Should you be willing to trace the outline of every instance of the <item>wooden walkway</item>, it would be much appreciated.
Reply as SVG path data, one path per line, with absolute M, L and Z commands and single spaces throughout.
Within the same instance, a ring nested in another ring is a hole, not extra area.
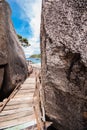
M 2 112 L 0 112 L 0 130 L 7 129 L 5 128 L 10 128 L 16 126 L 26 123 L 34 121 L 32 122 L 36 122 L 35 120 L 35 116 L 33 106 L 33 96 L 35 89 L 35 78 L 29 78 L 31 77 L 27 78 L 25 82 L 24 81 L 23 85 L 21 85 L 20 89 L 16 94 L 6 105 Z

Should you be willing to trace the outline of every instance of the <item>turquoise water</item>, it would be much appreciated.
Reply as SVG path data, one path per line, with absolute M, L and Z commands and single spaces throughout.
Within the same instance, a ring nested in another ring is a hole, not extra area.
M 37 58 L 26 58 L 27 61 L 32 61 L 32 63 L 41 63 L 41 59 Z

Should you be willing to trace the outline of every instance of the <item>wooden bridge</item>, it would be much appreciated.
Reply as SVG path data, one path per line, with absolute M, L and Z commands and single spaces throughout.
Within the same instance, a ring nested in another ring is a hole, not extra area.
M 51 124 L 46 122 L 45 121 L 45 114 L 42 93 L 42 87 L 39 79 L 39 75 L 35 76 L 37 77 L 30 78 L 30 77 L 26 79 L 26 81 L 21 85 L 19 84 L 8 98 L 3 101 L 0 105 L 0 130 L 7 129 L 7 128 L 16 130 L 16 128 L 18 128 L 17 130 L 20 130 L 24 128 L 32 126 L 32 129 L 35 124 L 37 126 L 37 130 L 46 130 L 46 128 Z

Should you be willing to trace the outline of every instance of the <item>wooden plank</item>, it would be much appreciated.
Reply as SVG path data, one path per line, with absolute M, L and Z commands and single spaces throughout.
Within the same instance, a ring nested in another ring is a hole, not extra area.
M 23 83 L 24 84 L 28 82 L 29 83 L 34 83 L 35 81 L 35 79 L 30 79 L 32 80 L 28 80 Z
M 24 107 L 28 108 L 32 106 L 32 102 L 28 104 L 20 104 L 20 101 L 19 104 L 15 105 L 17 104 L 8 106 L 7 105 L 4 109 L 4 111 L 9 110 L 9 113 L 11 109 L 12 110 L 22 108 L 26 108 Z
M 24 129 L 28 128 L 28 130 L 38 130 L 33 128 L 36 128 L 36 124 L 35 126 L 36 123 L 34 119 L 33 121 L 28 122 L 15 126 L 9 128 L 4 130 L 26 130 Z
M 29 78 L 31 79 L 27 78 L 24 83 L 27 82 L 32 82 L 30 81 L 35 82 L 35 78 Z
M 15 100 L 16 98 L 20 98 L 23 102 L 25 100 L 23 99 L 28 97 L 26 94 L 26 93 L 21 93 L 19 94 L 21 95 L 16 95 L 14 99 Z M 32 99 L 33 95 L 32 93 L 30 94 L 29 92 L 28 94 L 30 98 L 31 97 Z M 25 98 L 24 95 L 24 94 L 25 94 Z
M 35 82 L 25 82 L 25 83 L 20 86 L 22 86 L 26 85 L 27 86 L 34 86 L 35 84 Z
M 11 102 L 16 102 L 17 100 L 20 104 L 21 101 L 23 104 L 23 102 L 31 100 L 32 101 L 33 100 L 31 95 L 30 97 L 20 98 L 21 97 L 17 98 L 19 97 L 11 99 Z
M 28 101 L 30 97 L 32 99 L 33 98 L 33 94 L 32 93 L 30 94 L 31 93 L 27 94 L 30 96 L 28 97 L 25 92 L 25 96 L 24 98 L 24 93 L 22 94 L 21 92 L 20 95 L 16 95 L 14 99 L 12 100 L 16 100 L 16 99 L 20 101 L 22 100 L 23 102 L 27 99 Z
M 2 129 L 18 125 L 34 120 L 35 120 L 35 118 L 33 110 L 33 95 L 35 88 L 35 78 L 28 78 L 21 86 L 19 90 L 15 96 L 11 99 L 10 100 L 7 104 L 3 111 L 0 114 L 0 129 Z
M 34 91 L 35 89 L 35 87 L 24 87 L 19 90 L 29 90 L 29 89 Z
M 23 90 L 22 92 L 21 90 L 16 94 L 19 95 L 20 95 L 24 93 L 24 97 L 26 95 L 29 96 L 29 94 L 33 94 L 34 93 L 33 89 L 32 92 L 27 90 Z M 25 94 L 25 93 L 26 93 L 27 94 Z
M 29 86 L 27 87 L 31 86 L 34 86 L 35 84 L 35 82 L 31 83 L 29 82 L 27 82 L 21 85 L 22 86 Z
M 27 82 L 25 81 L 30 81 L 34 80 L 35 82 L 35 78 L 28 78 L 24 81 Z
M 35 85 L 30 86 L 29 84 L 28 86 L 26 85 L 23 86 L 22 87 L 21 85 L 20 90 L 23 89 L 35 89 Z
M 32 79 L 27 78 L 24 82 L 24 83 L 28 81 L 29 81 L 32 82 L 30 81 L 35 81 L 35 78 L 30 78 Z
M 31 90 L 31 91 L 26 90 L 22 90 L 21 92 L 21 90 L 15 95 L 19 95 L 22 94 L 23 96 L 23 93 L 25 98 L 25 94 L 26 92 L 26 96 L 29 97 L 29 93 L 30 95 L 34 93 L 35 92 Z
M 25 123 L 35 120 L 35 116 L 33 115 L 24 117 L 18 119 L 5 122 L 1 123 L 0 125 L 0 129 L 10 128 L 10 127 L 19 125 Z
M 27 96 L 29 97 L 19 98 L 21 97 L 17 98 L 16 97 L 11 99 L 11 101 L 19 101 L 20 103 L 20 101 L 24 102 L 28 100 L 32 99 L 32 95 Z
M 33 94 L 35 89 L 36 88 L 26 88 L 28 89 L 22 88 L 24 89 L 19 89 L 21 90 L 17 93 L 25 91 L 27 92 L 31 92 L 31 90 Z
M 4 105 L 0 108 L 0 112 L 2 112 L 7 103 L 11 100 L 10 99 L 14 97 L 14 96 L 17 92 L 18 91 L 21 84 L 20 82 L 15 88 L 14 90 L 7 99 L 3 104 Z
M 35 84 L 35 81 L 26 81 L 26 83 L 25 81 L 23 85 L 26 84 Z
M 11 105 L 15 105 L 20 103 L 20 104 L 27 104 L 32 102 L 33 100 L 31 97 L 29 100 L 25 100 L 24 103 L 23 102 L 23 100 L 19 101 L 21 102 L 14 100 L 9 100 L 11 101 L 7 103 L 7 106 Z
M 2 115 L 0 118 L 0 125 L 2 122 L 6 122 L 11 120 L 18 119 L 22 117 L 25 117 L 29 115 L 29 116 L 33 114 L 33 109 L 32 111 L 28 111 L 16 113 L 14 113 L 9 116 L 10 115 L 6 115 L 3 117 Z
M 31 93 L 33 94 L 34 92 L 34 90 L 28 90 L 30 89 L 26 90 L 22 90 L 24 89 L 20 90 L 17 94 L 17 95 L 21 93 Z M 26 95 L 29 96 L 28 94 Z
M 24 93 L 23 92 L 19 93 L 18 95 L 16 95 L 14 99 L 18 98 L 17 97 L 21 98 L 24 97 L 24 100 L 25 98 L 29 98 L 29 97 L 33 98 L 33 93 L 27 93 L 27 96 L 25 91 L 25 93 Z M 25 95 L 26 96 L 24 96 L 24 95 Z
M 34 83 L 35 81 L 35 79 L 30 79 L 32 80 L 27 80 L 22 84 L 29 83 Z
M 30 110 L 29 111 L 33 109 L 34 108 L 31 107 L 27 108 L 21 108 L 12 110 L 8 111 L 10 110 L 6 111 L 2 111 L 0 114 L 0 116 L 2 116 L 9 115 L 9 116 L 14 113 L 17 113 L 21 111 L 21 112 L 24 111 Z

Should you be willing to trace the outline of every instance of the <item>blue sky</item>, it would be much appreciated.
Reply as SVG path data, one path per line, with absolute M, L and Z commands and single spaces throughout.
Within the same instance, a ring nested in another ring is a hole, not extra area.
M 11 16 L 13 23 L 14 26 L 17 33 L 20 34 L 24 37 L 28 38 L 29 42 L 31 45 L 30 47 L 24 48 L 23 48 L 25 53 L 27 57 L 33 54 L 37 54 L 40 53 L 40 30 L 41 14 L 41 1 L 43 0 L 7 0 L 7 1 L 10 5 L 12 12 L 12 16 Z

